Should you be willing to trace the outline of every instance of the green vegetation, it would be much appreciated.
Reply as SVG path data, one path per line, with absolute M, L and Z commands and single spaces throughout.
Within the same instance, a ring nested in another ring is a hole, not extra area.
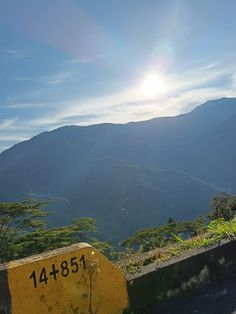
M 208 247 L 217 243 L 224 239 L 231 239 L 236 237 L 236 216 L 232 220 L 228 221 L 221 218 L 217 220 L 212 221 L 207 225 L 206 232 L 200 235 L 193 236 L 188 239 L 183 239 L 182 237 L 175 234 L 172 234 L 173 241 L 167 245 L 163 247 L 159 247 L 152 250 L 148 252 L 143 253 L 132 251 L 128 251 L 124 254 L 118 262 L 119 267 L 126 273 L 131 274 L 135 274 L 140 271 L 142 267 L 148 264 L 153 263 L 159 264 L 161 262 L 167 261 L 172 258 L 180 255 L 190 250 L 197 249 L 204 247 Z
M 226 193 L 221 193 L 221 194 L 212 198 L 211 211 L 209 215 L 209 219 L 212 220 L 223 218 L 224 219 L 227 221 L 231 220 L 234 216 L 236 209 L 236 196 L 232 196 Z
M 207 247 L 219 242 L 224 239 L 231 239 L 236 237 L 236 216 L 234 212 L 236 208 L 235 203 L 236 197 L 223 193 L 212 199 L 212 204 L 211 211 L 208 217 L 213 220 L 207 220 L 201 217 L 193 221 L 176 223 L 173 219 L 169 219 L 168 223 L 158 228 L 145 229 L 135 233 L 133 236 L 122 242 L 122 246 L 127 250 L 125 258 L 117 263 L 124 271 L 130 274 L 133 274 L 139 271 L 143 266 L 154 262 L 158 264 L 161 262 L 169 260 L 171 257 L 178 256 L 187 251 L 203 247 Z
M 209 225 L 208 224 L 208 229 L 210 233 L 214 234 L 215 238 L 220 240 L 220 239 L 224 238 L 228 238 L 229 239 L 235 237 L 236 233 L 236 218 L 235 216 L 232 220 L 228 221 L 226 221 L 222 218 L 221 218 L 217 220 L 211 221 Z
M 28 200 L 22 202 L 8 203 L 0 203 L 0 258 L 1 262 L 12 260 L 54 249 L 83 241 L 89 243 L 113 259 L 118 260 L 118 264 L 126 271 L 130 273 L 135 273 L 144 265 L 154 262 L 158 263 L 179 255 L 189 250 L 209 246 L 225 238 L 229 239 L 236 236 L 236 219 L 234 215 L 236 197 L 226 194 L 222 194 L 212 199 L 212 204 L 211 211 L 208 218 L 200 217 L 193 221 L 177 222 L 170 218 L 168 219 L 167 223 L 159 227 L 146 229 L 139 231 L 121 243 L 121 249 L 117 252 L 111 249 L 111 245 L 107 242 L 101 242 L 92 235 L 96 232 L 95 220 L 91 218 L 80 218 L 74 219 L 70 225 L 60 227 L 48 228 L 46 220 L 47 216 L 53 214 L 45 210 L 47 202 Z
M 47 228 L 46 217 L 52 213 L 44 210 L 44 208 L 47 202 L 36 201 L 32 200 L 27 200 L 22 202 L 8 203 L 0 203 L 0 261 L 4 262 L 54 249 L 83 241 L 87 242 L 104 252 L 110 251 L 110 244 L 107 242 L 102 242 L 90 236 L 96 231 L 95 220 L 91 218 L 80 218 L 74 219 L 70 225 L 52 228 Z
M 169 218 L 167 224 L 158 227 L 146 229 L 137 232 L 133 235 L 127 239 L 121 242 L 121 246 L 127 249 L 142 252 L 146 252 L 158 248 L 164 247 L 172 243 L 176 242 L 176 238 L 172 236 L 174 234 L 177 236 L 182 236 L 185 238 L 187 238 L 199 235 L 205 232 L 207 228 L 207 222 L 205 218 L 200 217 L 193 221 L 180 222 L 176 222 L 171 218 Z

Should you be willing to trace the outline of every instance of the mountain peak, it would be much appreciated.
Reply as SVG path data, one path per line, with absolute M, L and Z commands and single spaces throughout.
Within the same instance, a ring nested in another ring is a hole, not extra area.
M 233 144 L 236 132 L 236 126 L 233 118 L 236 113 L 236 98 L 224 98 L 210 101 L 198 107 L 190 113 L 173 117 L 157 118 L 148 121 L 124 124 L 102 124 L 85 127 L 75 125 L 62 127 L 50 132 L 45 132 L 0 154 L 0 180 L 1 200 L 16 200 L 24 198 L 30 193 L 42 195 L 47 198 L 56 197 L 68 200 L 68 202 L 57 204 L 57 222 L 64 224 L 66 217 L 73 218 L 80 215 L 95 217 L 101 229 L 103 236 L 112 238 L 115 234 L 120 239 L 136 229 L 164 223 L 168 217 L 187 219 L 206 213 L 209 208 L 210 198 L 219 190 L 214 188 L 219 186 L 222 190 L 236 192 L 235 174 L 235 159 L 236 151 Z M 172 171 L 162 171 L 168 168 Z

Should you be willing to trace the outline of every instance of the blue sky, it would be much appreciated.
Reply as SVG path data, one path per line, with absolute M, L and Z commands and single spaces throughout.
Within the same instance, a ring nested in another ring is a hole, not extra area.
M 0 3 L 0 152 L 18 142 L 29 138 L 43 131 L 70 124 L 83 125 L 106 122 L 122 123 L 143 120 L 159 116 L 169 116 L 189 111 L 197 105 L 209 99 L 236 96 L 236 21 L 235 17 L 236 7 L 236 0 L 56 0 L 7 0 Z

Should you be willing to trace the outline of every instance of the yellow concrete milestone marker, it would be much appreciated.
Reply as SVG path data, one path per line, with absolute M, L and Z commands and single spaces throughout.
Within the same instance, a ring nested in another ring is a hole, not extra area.
M 128 297 L 125 278 L 122 272 L 97 250 L 85 243 L 81 243 L 57 250 L 16 261 L 10 262 L 0 269 L 0 314 L 68 314 L 72 313 L 83 314 L 121 314 L 128 306 Z M 10 304 L 6 304 L 6 299 L 8 299 Z

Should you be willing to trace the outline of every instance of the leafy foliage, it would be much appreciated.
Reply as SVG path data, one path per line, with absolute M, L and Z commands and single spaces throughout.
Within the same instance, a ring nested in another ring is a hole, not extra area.
M 167 224 L 163 225 L 160 227 L 145 229 L 137 232 L 133 235 L 121 243 L 122 247 L 140 251 L 141 252 L 146 252 L 156 248 L 166 247 L 165 246 L 171 243 L 176 242 L 176 240 L 172 235 L 174 234 L 184 236 L 182 237 L 187 238 L 192 237 L 204 233 L 207 227 L 206 221 L 202 216 L 193 221 L 180 222 L 176 222 L 171 218 L 169 218 Z
M 219 239 L 226 238 L 230 239 L 236 236 L 236 220 L 235 216 L 232 220 L 228 221 L 227 221 L 222 218 L 210 222 L 208 226 L 208 230 L 217 238 Z
M 126 259 L 119 261 L 119 267 L 125 272 L 132 275 L 133 273 L 135 274 L 140 271 L 142 267 L 150 263 L 154 263 L 158 264 L 161 262 L 166 261 L 170 259 L 175 256 L 178 256 L 187 251 L 204 247 L 208 247 L 216 243 L 218 243 L 223 239 L 231 239 L 236 237 L 236 216 L 231 221 L 227 221 L 222 218 L 216 220 L 210 221 L 206 228 L 204 233 L 194 236 L 188 239 L 185 239 L 179 235 L 171 234 L 175 242 L 166 246 L 162 248 L 157 248 L 149 252 L 141 254 L 140 253 L 132 254 L 126 257 Z
M 210 245 L 217 241 L 216 240 L 215 238 L 208 235 L 201 236 L 199 235 L 186 240 L 185 240 L 178 236 L 174 234 L 173 235 L 173 236 L 179 245 L 179 249 L 180 247 L 181 251 L 184 251 L 192 249 L 196 249 L 201 247 L 205 247 Z
M 221 194 L 212 198 L 211 209 L 211 211 L 209 215 L 210 220 L 214 220 L 222 218 L 227 221 L 231 220 L 234 216 L 236 209 L 236 196 L 233 196 L 226 193 L 221 193 Z
M 92 233 L 96 232 L 95 220 L 91 218 L 80 218 L 74 219 L 70 225 L 52 228 L 48 228 L 45 219 L 50 213 L 44 210 L 44 206 L 48 203 L 44 202 L 39 202 L 32 200 L 26 200 L 26 201 L 14 203 L 0 203 L 0 260 L 3 262 L 50 250 L 69 245 L 79 242 L 84 241 L 88 242 L 102 251 L 109 251 L 110 247 L 110 244 L 106 242 L 101 242 L 91 236 Z
M 131 249 L 134 251 L 145 252 L 159 248 L 165 247 L 170 244 L 176 242 L 180 243 L 181 238 L 185 246 L 190 247 L 198 247 L 206 245 L 212 242 L 207 239 L 202 238 L 201 235 L 211 230 L 213 233 L 213 229 L 216 228 L 215 232 L 223 232 L 223 228 L 225 228 L 225 235 L 228 227 L 232 232 L 233 228 L 233 221 L 231 224 L 226 224 L 227 221 L 231 221 L 234 217 L 236 210 L 236 196 L 223 193 L 222 194 L 212 197 L 211 210 L 208 216 L 208 218 L 213 222 L 208 225 L 209 221 L 205 218 L 201 216 L 192 221 L 180 222 L 176 222 L 171 218 L 169 218 L 167 223 L 159 227 L 140 230 L 127 239 L 121 242 L 121 247 Z M 213 220 L 217 220 L 216 224 L 214 224 Z M 190 240 L 194 237 L 194 241 Z
M 119 267 L 125 272 L 132 275 L 140 271 L 142 267 L 150 263 L 154 263 L 158 264 L 161 262 L 166 261 L 189 250 L 207 247 L 219 242 L 223 239 L 231 239 L 236 237 L 236 225 L 235 204 L 236 196 L 232 196 L 224 193 L 216 196 L 212 199 L 212 206 L 211 217 L 215 219 L 209 221 L 205 217 L 200 217 L 193 221 L 176 223 L 173 219 L 169 218 L 167 224 L 158 228 L 145 229 L 135 233 L 133 236 L 122 242 L 122 245 L 126 250 L 130 250 L 128 254 L 119 260 Z M 164 244 L 157 241 L 160 236 L 164 239 Z M 147 250 L 143 251 L 143 243 L 145 243 Z M 224 216 L 217 219 L 218 216 Z

